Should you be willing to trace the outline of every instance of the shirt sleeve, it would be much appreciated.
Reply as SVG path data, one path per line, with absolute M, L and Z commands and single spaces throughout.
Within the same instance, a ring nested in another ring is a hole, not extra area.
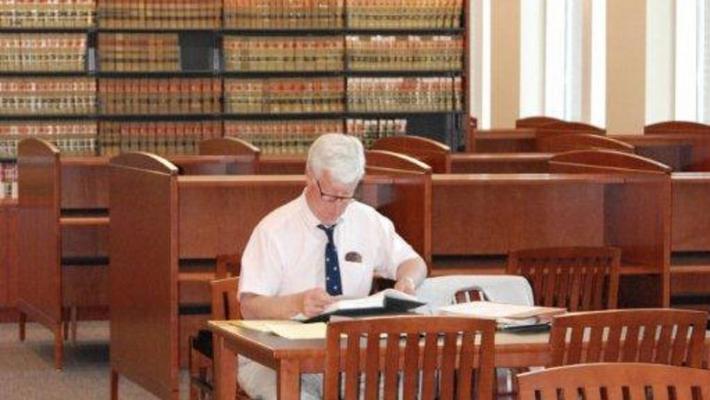
M 381 257 L 381 261 L 378 265 L 376 271 L 385 278 L 394 280 L 396 277 L 397 269 L 401 263 L 419 257 L 417 253 L 395 230 L 393 223 L 387 218 L 378 214 L 378 218 L 382 235 L 380 243 L 381 243 L 380 251 Z
M 241 299 L 242 294 L 248 293 L 265 296 L 272 296 L 276 295 L 280 286 L 280 278 L 282 275 L 282 266 L 278 256 L 278 251 L 273 239 L 267 230 L 262 226 L 257 226 L 250 237 L 242 257 L 239 284 L 239 298 Z

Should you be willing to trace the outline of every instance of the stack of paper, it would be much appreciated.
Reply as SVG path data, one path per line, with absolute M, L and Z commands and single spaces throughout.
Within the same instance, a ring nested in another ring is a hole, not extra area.
M 327 326 L 325 323 L 313 323 L 305 324 L 299 321 L 285 320 L 232 320 L 229 324 L 236 326 L 265 333 L 271 333 L 289 339 L 325 339 Z
M 473 302 L 463 303 L 440 307 L 439 311 L 444 314 L 462 316 L 466 316 L 489 319 L 495 319 L 500 327 L 536 325 L 543 323 L 549 323 L 550 318 L 555 315 L 566 312 L 564 308 L 533 306 L 507 304 L 483 301 L 475 301 Z

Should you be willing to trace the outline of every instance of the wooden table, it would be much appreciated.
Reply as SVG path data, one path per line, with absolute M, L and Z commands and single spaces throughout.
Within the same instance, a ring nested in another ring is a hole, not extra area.
M 325 339 L 305 340 L 289 340 L 274 335 L 232 325 L 225 321 L 209 321 L 208 326 L 214 335 L 215 398 L 219 400 L 233 400 L 236 387 L 236 354 L 243 356 L 273 369 L 277 372 L 277 397 L 282 400 L 300 398 L 300 373 L 322 373 L 325 355 Z M 495 367 L 518 367 L 545 366 L 551 361 L 548 342 L 549 333 L 517 333 L 497 332 L 495 339 Z M 705 361 L 710 360 L 710 331 L 706 331 Z
M 210 321 L 208 325 L 214 334 L 214 355 L 216 399 L 234 400 L 236 380 L 235 367 L 237 354 L 251 359 L 277 371 L 277 391 L 279 399 L 298 399 L 300 395 L 300 373 L 322 373 L 325 355 L 325 341 L 321 339 L 309 340 L 289 340 L 273 335 L 235 326 L 223 321 Z M 548 342 L 548 333 L 538 333 L 516 334 L 499 332 L 496 336 L 496 347 L 495 366 L 500 367 L 520 367 L 546 365 L 549 359 Z

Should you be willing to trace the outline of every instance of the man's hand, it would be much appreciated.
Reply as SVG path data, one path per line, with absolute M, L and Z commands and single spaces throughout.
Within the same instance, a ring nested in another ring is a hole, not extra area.
M 400 291 L 411 295 L 415 295 L 416 286 L 413 279 L 409 277 L 403 277 L 395 283 L 394 288 L 395 289 Z
M 330 305 L 334 300 L 323 288 L 315 288 L 303 292 L 302 313 L 309 318 L 322 313 L 326 306 Z

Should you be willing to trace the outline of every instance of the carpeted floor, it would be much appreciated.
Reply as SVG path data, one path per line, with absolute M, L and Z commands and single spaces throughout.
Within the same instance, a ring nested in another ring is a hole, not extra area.
M 109 399 L 109 331 L 107 322 L 80 322 L 79 327 L 77 345 L 66 342 L 63 371 L 56 371 L 53 366 L 53 340 L 49 331 L 36 324 L 28 324 L 26 343 L 18 342 L 17 324 L 0 324 L 0 400 L 78 400 Z M 155 397 L 126 379 L 121 379 L 118 397 L 123 400 L 154 399 Z M 187 399 L 187 373 L 183 371 L 181 390 L 181 399 Z

